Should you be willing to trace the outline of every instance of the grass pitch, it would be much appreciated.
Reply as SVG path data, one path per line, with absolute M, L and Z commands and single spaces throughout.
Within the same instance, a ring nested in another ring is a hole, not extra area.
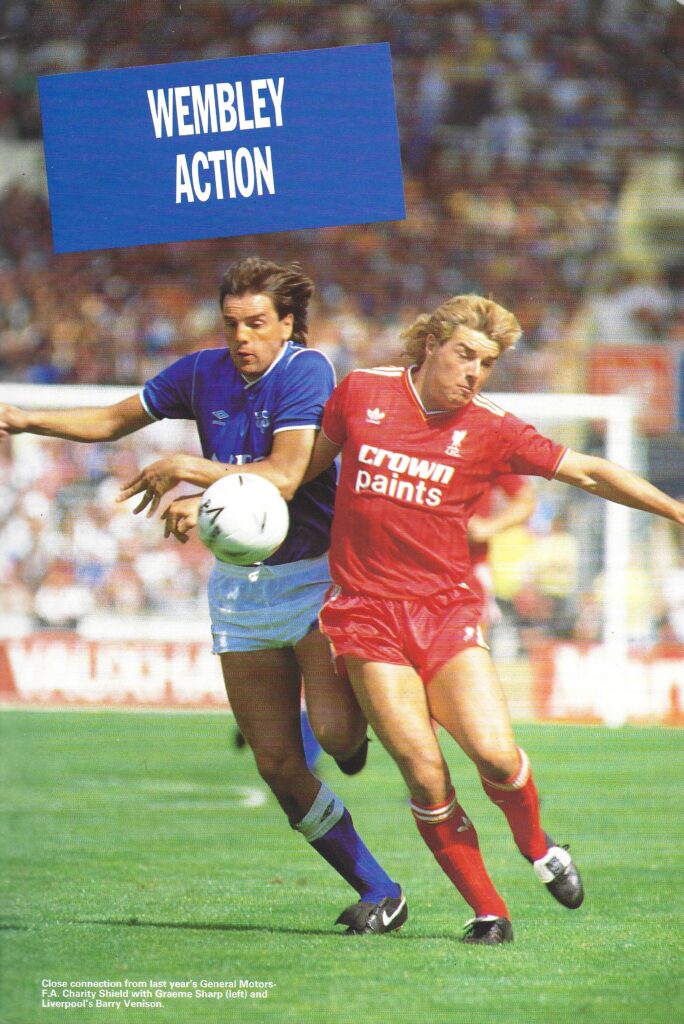
M 408 894 L 411 917 L 401 933 L 383 938 L 345 938 L 331 924 L 355 895 L 291 830 L 256 774 L 250 754 L 231 746 L 232 719 L 220 714 L 52 713 L 8 711 L 3 714 L 4 780 L 2 968 L 0 1019 L 4 1024 L 44 1022 L 209 1022 L 229 1020 L 306 1024 L 415 1024 L 595 1022 L 629 1024 L 682 1020 L 682 896 L 681 731 L 520 725 L 517 738 L 532 756 L 547 829 L 559 842 L 570 841 L 587 887 L 586 905 L 572 913 L 555 904 L 514 849 L 504 818 L 485 798 L 469 764 L 454 746 L 447 747 L 462 803 L 476 823 L 488 866 L 512 911 L 516 943 L 491 949 L 460 945 L 461 926 L 471 914 L 418 838 L 397 772 L 376 741 L 363 775 L 347 780 L 327 758 L 321 773 L 348 803 L 360 832 Z M 57 1007 L 52 1003 L 97 1001 L 108 1005 Z

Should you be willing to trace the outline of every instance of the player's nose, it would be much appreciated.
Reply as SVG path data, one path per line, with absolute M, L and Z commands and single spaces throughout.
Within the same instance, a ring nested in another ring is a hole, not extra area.
M 469 382 L 476 382 L 480 377 L 482 365 L 481 364 L 481 360 L 477 359 L 473 359 L 466 365 L 466 376 Z

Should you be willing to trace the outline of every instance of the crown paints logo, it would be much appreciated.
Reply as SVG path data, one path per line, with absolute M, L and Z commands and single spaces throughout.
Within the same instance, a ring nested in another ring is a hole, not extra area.
M 358 455 L 358 462 L 363 468 L 358 468 L 353 488 L 357 493 L 366 492 L 387 497 L 405 504 L 413 504 L 435 507 L 439 505 L 455 472 L 454 466 L 362 443 Z

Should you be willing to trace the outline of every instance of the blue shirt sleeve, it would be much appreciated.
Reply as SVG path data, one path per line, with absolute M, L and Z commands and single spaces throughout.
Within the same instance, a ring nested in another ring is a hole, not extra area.
M 147 412 L 156 419 L 170 418 L 175 419 L 196 419 L 193 407 L 193 393 L 196 368 L 199 353 L 193 353 L 178 360 L 145 383 L 141 395 L 141 400 Z
M 289 358 L 277 408 L 273 417 L 273 432 L 300 427 L 320 427 L 324 406 L 335 385 L 334 371 L 332 365 L 322 353 L 311 349 L 298 349 Z

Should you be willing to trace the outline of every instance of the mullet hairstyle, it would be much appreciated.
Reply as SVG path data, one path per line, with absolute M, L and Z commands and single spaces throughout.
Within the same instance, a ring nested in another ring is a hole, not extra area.
M 282 319 L 289 314 L 293 315 L 292 341 L 307 346 L 308 324 L 308 305 L 314 291 L 313 281 L 304 274 L 300 265 L 295 262 L 283 265 L 256 257 L 250 257 L 236 262 L 229 267 L 222 278 L 219 301 L 222 309 L 225 296 L 242 296 L 246 294 L 264 294 L 270 298 L 276 311 L 278 318 Z
M 404 351 L 414 364 L 422 365 L 426 356 L 426 340 L 431 334 L 441 346 L 450 340 L 457 328 L 463 326 L 481 333 L 497 345 L 501 353 L 514 346 L 522 334 L 522 330 L 515 315 L 495 302 L 475 294 L 455 296 L 442 304 L 430 314 L 422 314 L 400 336 L 404 343 Z

